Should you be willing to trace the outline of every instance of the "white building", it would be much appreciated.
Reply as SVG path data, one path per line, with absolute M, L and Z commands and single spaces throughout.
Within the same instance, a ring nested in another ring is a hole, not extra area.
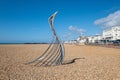
M 87 44 L 100 43 L 101 39 L 102 41 L 102 36 L 100 35 L 94 35 L 96 36 L 92 36 L 86 37 L 84 36 L 77 38 L 77 44 L 82 45 Z
M 63 42 L 66 44 L 76 44 L 76 40 L 72 40 L 68 41 Z
M 103 39 L 104 39 L 107 40 L 105 39 L 110 40 L 116 40 L 120 39 L 120 26 L 116 26 L 111 28 L 107 30 L 104 30 L 103 33 Z
M 88 36 L 90 37 L 82 36 L 77 38 L 77 40 L 66 41 L 65 43 L 76 44 L 80 45 L 84 45 L 85 43 L 92 44 L 96 43 L 99 44 L 104 44 L 111 43 L 111 41 L 116 40 L 120 40 L 120 26 L 116 26 L 114 27 L 113 27 L 109 29 L 103 31 L 102 35 Z
M 96 36 L 91 36 L 87 37 L 87 43 L 99 43 L 100 41 L 100 39 L 101 41 L 103 37 L 100 35 L 94 35 Z
M 86 41 L 87 41 L 87 37 L 86 37 L 81 36 L 77 38 L 77 45 L 85 45 Z

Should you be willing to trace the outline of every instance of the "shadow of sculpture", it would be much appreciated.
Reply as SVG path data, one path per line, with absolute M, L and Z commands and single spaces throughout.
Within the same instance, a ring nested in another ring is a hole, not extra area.
M 77 60 L 82 59 L 86 59 L 84 57 L 82 58 L 75 58 L 71 60 L 69 60 L 63 61 L 62 65 L 65 65 L 75 63 Z

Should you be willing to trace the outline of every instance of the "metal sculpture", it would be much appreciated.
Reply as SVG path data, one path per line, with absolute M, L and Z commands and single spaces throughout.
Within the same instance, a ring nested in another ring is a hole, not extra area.
M 50 26 L 50 27 L 53 33 L 53 37 L 52 41 L 48 47 L 42 55 L 35 59 L 27 63 L 28 64 L 32 64 L 33 62 L 35 66 L 46 66 L 57 65 L 61 65 L 63 61 L 64 55 L 64 47 L 59 37 L 58 37 L 54 28 L 54 19 L 56 15 L 58 12 L 55 12 L 51 17 L 50 15 L 49 21 L 48 19 Z

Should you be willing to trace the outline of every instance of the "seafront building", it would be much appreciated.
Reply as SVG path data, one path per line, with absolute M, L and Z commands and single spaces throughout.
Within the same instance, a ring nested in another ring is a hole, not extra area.
M 107 40 L 105 39 L 110 40 L 116 40 L 120 39 L 120 26 L 116 26 L 116 27 L 109 28 L 111 29 L 104 30 L 102 36 L 103 34 L 103 39 Z
M 94 35 L 96 36 L 91 36 L 87 37 L 87 43 L 91 44 L 94 43 L 100 43 L 102 39 L 102 35 Z
M 103 35 L 86 36 L 80 36 L 75 40 L 67 41 L 64 43 L 69 43 L 81 45 L 90 44 L 111 44 L 113 41 L 120 40 L 120 26 L 116 26 L 112 27 L 109 29 L 103 31 L 102 34 Z
M 68 44 L 76 44 L 77 42 L 77 40 L 69 40 L 71 41 L 66 41 L 63 43 Z
M 85 44 L 87 41 L 87 37 L 83 36 L 79 36 L 81 37 L 78 37 L 76 43 L 77 41 L 77 45 L 85 45 Z

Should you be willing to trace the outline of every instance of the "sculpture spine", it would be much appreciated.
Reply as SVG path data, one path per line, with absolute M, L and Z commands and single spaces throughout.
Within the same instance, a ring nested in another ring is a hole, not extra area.
M 48 20 L 50 25 L 51 31 L 52 29 L 53 37 L 52 41 L 46 50 L 42 55 L 35 59 L 27 63 L 28 64 L 32 64 L 33 62 L 36 67 L 37 65 L 40 66 L 46 66 L 57 65 L 61 65 L 63 61 L 64 57 L 64 46 L 60 39 L 56 33 L 55 29 L 54 28 L 54 19 L 58 12 L 56 12 L 51 16 L 50 16 L 49 20 Z

